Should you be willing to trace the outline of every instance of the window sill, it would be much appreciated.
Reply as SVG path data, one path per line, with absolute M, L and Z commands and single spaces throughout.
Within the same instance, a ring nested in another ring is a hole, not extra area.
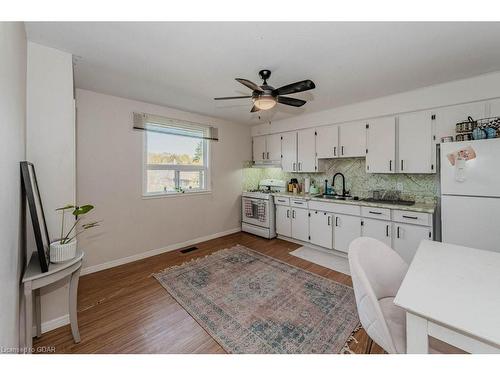
M 142 199 L 150 199 L 165 198 L 184 197 L 193 196 L 204 195 L 208 195 L 212 194 L 212 190 L 204 190 L 202 191 L 190 192 L 180 193 L 176 192 L 168 193 L 158 193 L 144 194 L 142 195 Z

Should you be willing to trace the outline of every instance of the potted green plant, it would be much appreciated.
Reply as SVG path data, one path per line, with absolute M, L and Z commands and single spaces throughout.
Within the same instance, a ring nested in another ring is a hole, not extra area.
M 86 223 L 81 223 L 81 221 L 87 213 L 93 210 L 94 206 L 88 204 L 80 206 L 68 205 L 56 209 L 56 211 L 61 211 L 62 215 L 61 224 L 61 238 L 51 243 L 50 246 L 50 261 L 53 263 L 60 263 L 71 259 L 76 256 L 77 244 L 77 236 L 86 230 L 99 226 L 99 222 L 97 221 Z M 72 216 L 74 216 L 75 221 L 71 228 L 70 228 L 65 235 L 64 230 L 65 215 L 67 211 L 71 211 Z

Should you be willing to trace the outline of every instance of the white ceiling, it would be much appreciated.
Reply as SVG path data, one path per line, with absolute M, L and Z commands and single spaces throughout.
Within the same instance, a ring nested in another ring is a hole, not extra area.
M 28 38 L 35 42 L 69 52 L 77 56 L 75 78 L 77 87 L 118 96 L 144 101 L 249 124 L 256 124 L 285 118 L 306 112 L 313 112 L 475 75 L 500 70 L 500 49 L 498 45 L 500 23 L 323 23 L 146 23 L 28 22 L 26 26 Z M 305 79 L 314 80 L 317 89 L 292 96 L 309 100 L 301 109 L 280 105 L 271 111 L 250 114 L 251 99 L 215 102 L 212 97 L 248 95 L 251 91 L 235 81 L 235 77 L 246 78 L 259 84 L 258 71 L 265 68 L 273 71 L 269 84 L 275 87 Z

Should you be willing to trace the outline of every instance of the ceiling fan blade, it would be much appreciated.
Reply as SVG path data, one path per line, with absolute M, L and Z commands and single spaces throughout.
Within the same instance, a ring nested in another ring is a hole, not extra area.
M 313 81 L 309 80 L 306 80 L 302 81 L 283 86 L 273 91 L 273 95 L 286 95 L 305 91 L 310 90 L 315 88 L 315 85 Z
M 213 99 L 215 100 L 224 100 L 235 99 L 252 98 L 251 94 L 250 96 L 242 96 L 226 97 L 217 97 Z
M 252 113 L 255 112 L 260 111 L 260 109 L 254 105 L 251 110 L 250 112 Z
M 279 103 L 296 107 L 300 107 L 304 105 L 307 102 L 304 100 L 294 98 L 278 96 L 277 100 L 278 102 Z
M 242 84 L 254 91 L 257 91 L 262 92 L 263 90 L 256 84 L 248 80 L 239 78 L 236 78 L 237 81 Z

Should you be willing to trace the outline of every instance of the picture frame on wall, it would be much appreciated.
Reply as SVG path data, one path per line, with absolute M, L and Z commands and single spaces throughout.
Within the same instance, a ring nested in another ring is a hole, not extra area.
M 27 199 L 32 224 L 40 267 L 42 272 L 47 272 L 49 268 L 49 257 L 50 241 L 41 199 L 36 176 L 34 165 L 27 161 L 23 161 L 20 163 L 21 171 L 22 186 L 23 194 L 23 199 Z

